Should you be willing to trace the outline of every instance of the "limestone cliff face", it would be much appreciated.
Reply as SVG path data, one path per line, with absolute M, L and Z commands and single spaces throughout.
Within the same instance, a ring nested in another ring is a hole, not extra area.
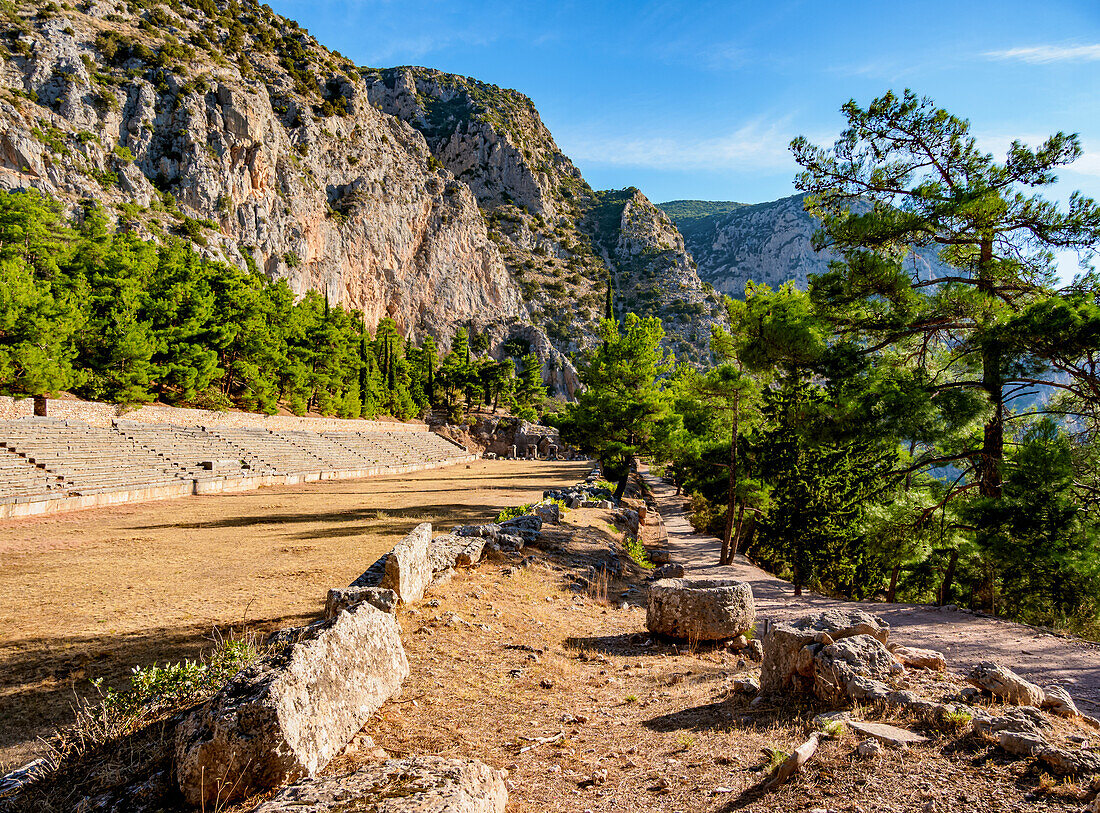
M 700 278 L 720 292 L 739 298 L 743 297 L 746 282 L 750 280 L 776 287 L 790 280 L 803 289 L 807 284 L 809 275 L 824 273 L 836 256 L 829 251 L 815 252 L 810 241 L 819 224 L 803 208 L 803 195 L 797 195 L 751 206 L 713 201 L 714 215 L 699 215 L 709 203 L 701 201 L 679 201 L 667 204 L 684 236 L 687 248 L 697 263 Z M 944 273 L 943 265 L 932 251 L 918 250 L 909 254 L 905 261 L 918 277 L 927 278 Z M 680 204 L 694 204 L 690 217 Z
M 715 292 L 701 281 L 683 238 L 669 217 L 635 188 L 618 192 L 599 193 L 600 202 L 587 221 L 598 238 L 612 268 L 617 312 L 660 316 L 669 338 L 668 344 L 684 359 L 702 361 L 710 340 L 711 326 L 722 321 L 724 313 Z
M 271 277 L 286 279 L 298 294 L 312 288 L 349 307 L 362 309 L 369 325 L 392 315 L 405 331 L 449 337 L 453 324 L 474 318 L 526 319 L 521 292 L 502 262 L 471 189 L 434 160 L 422 133 L 369 104 L 366 83 L 353 64 L 320 48 L 304 31 L 257 5 L 240 5 L 232 18 L 223 4 L 210 20 L 208 1 L 176 11 L 152 3 L 135 17 L 128 5 L 101 0 L 74 10 L 23 2 L 2 21 L 7 55 L 0 70 L 0 188 L 39 188 L 73 205 L 93 198 L 137 232 L 158 237 L 173 233 L 190 237 L 203 253 L 243 266 L 254 262 Z
M 673 222 L 634 188 L 620 192 L 594 192 L 568 158 L 562 154 L 528 98 L 514 91 L 428 69 L 405 67 L 376 72 L 368 81 L 370 101 L 421 131 L 437 159 L 476 193 L 507 266 L 521 283 L 535 323 L 543 328 L 558 353 L 582 350 L 594 342 L 596 322 L 601 318 L 609 276 L 619 296 L 616 309 L 661 317 L 669 334 L 669 343 L 685 358 L 701 358 L 709 341 L 710 325 L 718 311 L 715 297 L 705 291 Z

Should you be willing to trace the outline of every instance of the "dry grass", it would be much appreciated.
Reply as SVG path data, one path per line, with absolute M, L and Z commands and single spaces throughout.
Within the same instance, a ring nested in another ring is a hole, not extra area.
M 471 464 L 401 476 L 351 481 L 329 481 L 241 493 L 125 506 L 0 524 L 0 769 L 21 764 L 43 752 L 37 740 L 73 720 L 72 705 L 95 695 L 90 679 L 103 678 L 108 686 L 125 687 L 131 667 L 198 657 L 219 630 L 268 630 L 296 624 L 316 616 L 330 587 L 347 585 L 418 522 L 430 521 L 442 527 L 489 520 L 503 507 L 540 498 L 544 488 L 573 484 L 586 472 L 585 464 L 479 460 Z
M 546 813 L 550 811 L 794 811 L 818 809 L 860 813 L 916 811 L 1067 811 L 1080 809 L 1085 789 L 1047 776 L 1030 761 L 1010 759 L 983 737 L 930 727 L 922 720 L 896 716 L 887 720 L 925 733 L 932 742 L 904 752 L 887 749 L 878 759 L 866 760 L 855 755 L 856 737 L 846 731 L 822 743 L 816 755 L 791 782 L 769 793 L 760 786 L 776 760 L 804 742 L 814 716 L 825 708 L 798 698 L 756 706 L 730 691 L 734 679 L 759 667 L 722 648 L 698 641 L 689 646 L 653 639 L 645 631 L 643 570 L 632 563 L 607 524 L 608 512 L 583 508 L 570 513 L 563 526 L 546 526 L 541 547 L 461 572 L 419 606 L 400 610 L 399 617 L 412 672 L 401 693 L 370 720 L 363 732 L 393 756 L 420 754 L 478 758 L 509 773 L 510 813 Z M 156 746 L 167 734 L 150 726 L 126 746 L 144 760 L 143 770 L 156 770 Z M 943 697 L 957 687 L 950 676 L 912 673 L 911 688 L 927 697 Z M 375 757 L 358 745 L 333 762 L 325 773 L 341 774 Z M 1056 720 L 1052 738 L 1068 733 L 1075 724 Z M 159 803 L 166 812 L 180 809 L 166 790 Z M 254 798 L 232 810 L 242 813 L 257 803 Z

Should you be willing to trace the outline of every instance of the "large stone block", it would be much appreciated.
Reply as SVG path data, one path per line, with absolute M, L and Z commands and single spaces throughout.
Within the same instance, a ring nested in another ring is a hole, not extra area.
M 351 774 L 303 781 L 289 787 L 254 809 L 251 813 L 347 813 L 351 811 L 369 811 L 373 813 L 504 813 L 508 797 L 503 773 L 475 760 L 450 760 L 438 757 L 423 756 L 387 761 L 365 767 Z
M 240 672 L 208 702 L 190 714 L 178 727 L 175 741 L 176 775 L 181 790 L 190 804 L 211 806 L 217 799 L 222 803 L 319 772 L 341 751 L 371 716 L 399 687 L 410 672 L 395 617 L 364 602 L 337 614 L 333 620 L 315 623 L 279 640 L 291 642 Z
M 801 653 L 810 652 L 813 656 L 814 693 L 825 701 L 841 700 L 848 697 L 858 700 L 882 699 L 889 693 L 884 682 L 904 674 L 904 668 L 879 640 L 867 633 L 846 637 L 829 644 L 816 643 L 805 646 Z
M 813 691 L 815 678 L 814 652 L 802 652 L 808 645 L 829 643 L 856 635 L 870 635 L 885 645 L 889 634 L 889 625 L 881 619 L 860 610 L 831 610 L 794 621 L 770 624 L 763 640 L 763 652 L 761 674 L 761 691 L 766 694 L 786 692 Z
M 432 531 L 431 523 L 421 523 L 392 549 L 385 564 L 385 573 L 379 586 L 394 590 L 402 602 L 407 604 L 419 601 L 432 581 L 433 573 L 429 553 Z
M 1007 668 L 993 662 L 986 661 L 976 665 L 967 676 L 967 680 L 973 685 L 989 692 L 1012 704 L 1027 706 L 1042 706 L 1046 696 L 1040 687 L 1026 680 Z
M 396 593 L 391 590 L 378 587 L 350 587 L 341 589 L 330 589 L 327 595 L 324 616 L 326 620 L 334 617 L 341 611 L 363 602 L 369 603 L 376 608 L 385 612 L 392 613 L 396 611 L 398 600 Z
M 689 640 L 723 640 L 733 638 L 751 629 L 755 621 L 755 605 L 749 583 L 732 580 L 684 579 L 661 579 L 649 586 L 646 627 L 652 632 Z

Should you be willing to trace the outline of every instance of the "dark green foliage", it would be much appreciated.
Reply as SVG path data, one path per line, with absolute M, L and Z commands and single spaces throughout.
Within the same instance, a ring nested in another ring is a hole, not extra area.
M 297 301 L 284 281 L 274 282 L 259 274 L 249 249 L 242 247 L 249 271 L 204 259 L 182 240 L 159 245 L 110 229 L 102 211 L 90 205 L 76 228 L 65 221 L 57 204 L 34 191 L 0 194 L 0 393 L 11 395 L 40 395 L 68 389 L 86 397 L 122 403 L 139 403 L 154 400 L 224 409 L 235 404 L 250 410 L 274 412 L 281 402 L 300 415 L 309 410 L 350 418 L 387 413 L 406 420 L 425 408 L 434 383 L 435 345 L 428 339 L 421 350 L 405 344 L 391 319 L 382 321 L 374 341 L 364 329 L 361 315 L 329 304 L 314 291 Z

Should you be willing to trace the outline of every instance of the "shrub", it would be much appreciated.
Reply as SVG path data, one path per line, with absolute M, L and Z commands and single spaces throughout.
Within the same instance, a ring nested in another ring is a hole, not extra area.
M 502 510 L 498 515 L 496 519 L 496 523 L 501 523 L 513 518 L 529 514 L 531 514 L 532 504 L 526 504 Z

